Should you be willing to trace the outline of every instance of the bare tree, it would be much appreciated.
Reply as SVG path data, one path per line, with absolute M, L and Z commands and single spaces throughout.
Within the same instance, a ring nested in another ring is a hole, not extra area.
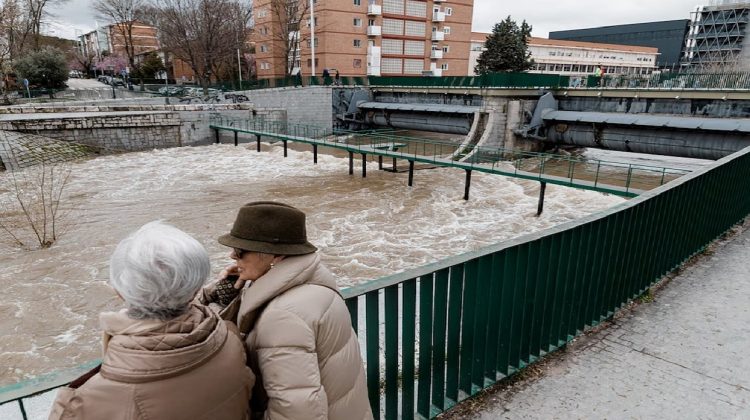
M 45 20 L 50 17 L 48 10 L 49 6 L 63 3 L 67 0 L 3 0 L 0 14 L 2 21 L 0 25 L 1 34 L 8 46 L 8 55 L 10 62 L 18 57 L 22 51 L 39 49 L 41 40 L 41 27 Z
M 103 19 L 112 22 L 116 32 L 122 39 L 124 45 L 130 68 L 135 68 L 135 61 L 134 28 L 138 23 L 137 19 L 141 9 L 145 4 L 145 0 L 96 0 L 93 6 L 98 15 Z
M 63 193 L 70 180 L 71 169 L 66 162 L 49 162 L 43 161 L 38 165 L 25 169 L 8 171 L 0 189 L 4 194 L 0 194 L 0 231 L 5 232 L 12 243 L 23 248 L 29 248 L 30 242 L 34 242 L 41 248 L 48 248 L 56 241 L 65 222 L 65 213 L 61 207 L 63 199 Z
M 247 0 L 163 0 L 151 5 L 157 11 L 157 16 L 152 18 L 159 31 L 160 42 L 164 50 L 188 64 L 195 74 L 205 93 L 212 76 L 217 74 L 222 65 L 236 56 L 236 52 L 244 43 L 248 29 L 248 24 L 251 18 L 251 3 Z
M 273 27 L 271 33 L 273 48 L 280 50 L 285 60 L 285 75 L 290 77 L 300 57 L 300 47 L 305 41 L 315 42 L 309 39 L 309 32 L 301 30 L 305 23 L 304 21 L 307 17 L 309 26 L 316 25 L 316 22 L 309 21 L 309 0 L 272 0 L 270 6 L 272 17 Z

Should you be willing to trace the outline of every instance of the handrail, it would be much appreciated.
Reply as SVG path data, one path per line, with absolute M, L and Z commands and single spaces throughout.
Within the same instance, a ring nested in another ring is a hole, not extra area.
M 356 153 L 403 159 L 411 161 L 489 173 L 614 194 L 631 198 L 646 189 L 661 185 L 675 177 L 690 172 L 682 169 L 595 160 L 586 160 L 546 153 L 530 152 L 502 148 L 476 147 L 470 159 L 460 161 L 452 159 L 460 145 L 456 143 L 377 133 L 364 134 L 356 131 L 338 130 L 316 126 L 273 121 L 239 119 L 216 115 L 211 118 L 209 127 L 216 130 L 225 130 L 276 138 L 282 140 L 326 146 Z M 609 174 L 607 182 L 602 181 L 603 175 L 609 169 L 621 170 L 623 174 L 619 177 Z M 381 146 L 398 144 L 398 149 Z M 341 135 L 351 136 L 347 139 L 340 139 Z

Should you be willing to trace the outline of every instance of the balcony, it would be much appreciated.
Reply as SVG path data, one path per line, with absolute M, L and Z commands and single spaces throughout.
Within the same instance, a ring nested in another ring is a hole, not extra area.
M 439 50 L 432 50 L 431 53 L 431 59 L 442 59 L 444 51 L 441 49 L 437 49 Z
M 380 26 L 368 26 L 367 29 L 367 35 L 370 36 L 381 36 L 382 32 L 382 27 Z
M 433 0 L 434 3 L 442 3 L 447 0 Z
M 367 14 L 370 16 L 378 16 L 382 14 L 382 5 L 371 4 L 369 5 L 368 6 L 368 10 Z
M 445 12 L 433 12 L 432 22 L 444 22 L 445 20 L 446 15 Z
M 433 31 L 431 40 L 434 41 L 444 41 L 445 39 L 445 33 L 441 31 Z

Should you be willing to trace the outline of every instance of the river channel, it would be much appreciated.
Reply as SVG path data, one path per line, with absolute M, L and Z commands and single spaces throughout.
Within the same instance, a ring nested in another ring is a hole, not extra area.
M 99 312 L 118 309 L 121 304 L 107 284 L 108 259 L 117 243 L 130 232 L 152 220 L 161 219 L 193 235 L 206 246 L 211 258 L 214 275 L 229 262 L 228 251 L 214 240 L 230 228 L 237 209 L 244 203 L 259 200 L 276 200 L 297 206 L 308 214 L 308 234 L 343 288 L 569 221 L 623 202 L 622 198 L 550 185 L 547 189 L 544 214 L 536 216 L 539 183 L 479 173 L 473 174 L 470 201 L 463 200 L 464 172 L 456 169 L 422 169 L 415 172 L 414 187 L 407 187 L 407 174 L 376 171 L 376 165 L 369 165 L 366 179 L 361 177 L 358 161 L 354 176 L 348 175 L 348 159 L 321 153 L 315 166 L 310 151 L 291 150 L 285 159 L 280 145 L 263 145 L 263 153 L 256 153 L 253 146 L 217 145 L 169 149 L 100 157 L 72 164 L 72 175 L 63 204 L 71 210 L 66 231 L 50 249 L 29 251 L 16 249 L 6 240 L 0 240 L 0 284 L 5 296 L 0 302 L 0 385 L 80 364 L 100 357 Z M 0 173 L 0 181 L 7 181 L 8 173 Z

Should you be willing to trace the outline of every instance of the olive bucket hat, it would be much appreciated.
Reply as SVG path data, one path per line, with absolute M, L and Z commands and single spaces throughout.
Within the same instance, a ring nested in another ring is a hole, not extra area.
M 240 208 L 230 233 L 220 236 L 217 241 L 223 245 L 244 250 L 279 255 L 301 255 L 315 252 L 317 248 L 307 241 L 305 221 L 306 217 L 303 212 L 289 205 L 275 202 L 261 201 L 248 203 Z

